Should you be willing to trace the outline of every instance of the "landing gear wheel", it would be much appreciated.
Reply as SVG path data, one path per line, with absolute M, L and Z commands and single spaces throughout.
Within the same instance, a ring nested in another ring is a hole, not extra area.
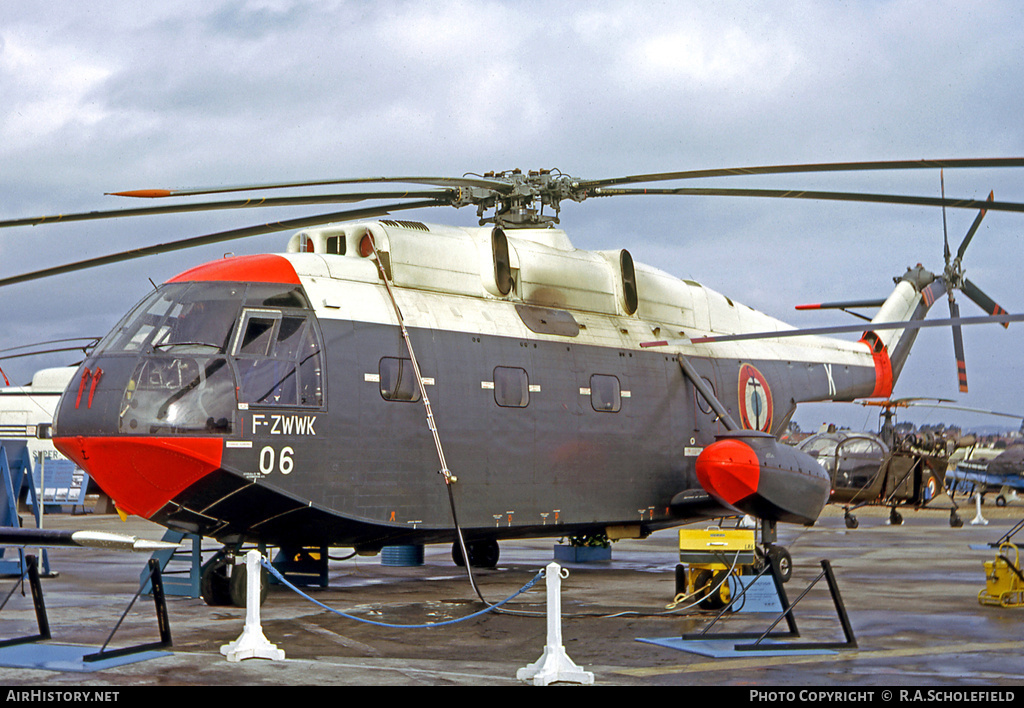
M 996 497 L 996 507 L 1005 507 L 1007 503 L 1006 497 L 1001 494 Z
M 846 511 L 844 518 L 845 524 L 848 529 L 855 529 L 859 527 L 859 522 L 856 516 L 853 515 Z
M 230 588 L 230 579 L 228 575 L 230 560 L 222 555 L 218 554 L 201 567 L 200 588 L 201 595 L 206 604 L 210 606 L 225 606 L 233 604 Z
M 466 545 L 471 567 L 478 568 L 493 568 L 497 565 L 500 553 L 498 541 L 490 539 L 471 542 L 467 542 Z M 465 563 L 460 545 L 457 540 L 452 546 L 452 558 L 457 566 L 463 567 Z
M 699 607 L 706 610 L 719 610 L 728 605 L 731 599 L 731 589 L 728 579 L 728 571 L 713 571 L 706 569 L 702 569 L 694 576 L 693 585 L 695 589 L 694 595 Z
M 230 603 L 237 607 L 246 607 L 248 597 L 247 566 L 243 563 L 234 565 L 229 582 Z M 267 571 L 260 566 L 260 583 L 259 604 L 262 606 L 266 599 L 269 587 L 269 580 Z
M 774 571 L 781 581 L 785 583 L 789 581 L 792 575 L 792 560 L 790 554 L 784 547 L 771 545 L 767 550 L 768 561 L 774 566 Z
M 955 510 L 951 511 L 949 523 L 951 528 L 959 528 L 963 526 L 963 522 Z
M 716 571 L 711 579 L 713 591 L 707 601 L 709 603 L 710 609 L 719 610 L 727 606 L 732 601 L 732 589 L 729 580 L 729 573 L 726 571 Z
M 687 576 L 686 567 L 682 564 L 677 564 L 675 568 L 675 596 L 685 595 L 687 591 Z
M 902 525 L 903 521 L 902 515 L 894 508 L 890 509 L 889 521 L 891 525 Z

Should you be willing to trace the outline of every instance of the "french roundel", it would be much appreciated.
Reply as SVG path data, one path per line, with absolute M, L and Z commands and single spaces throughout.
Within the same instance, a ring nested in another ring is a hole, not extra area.
M 738 391 L 739 405 L 742 426 L 747 429 L 770 432 L 773 418 L 773 401 L 771 392 L 766 379 L 757 368 L 750 364 L 743 364 L 739 371 Z

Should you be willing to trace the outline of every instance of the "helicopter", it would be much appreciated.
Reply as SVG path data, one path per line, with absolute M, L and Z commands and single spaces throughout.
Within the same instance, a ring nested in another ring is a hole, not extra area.
M 900 525 L 904 520 L 899 508 L 924 509 L 937 500 L 945 488 L 949 453 L 945 440 L 929 435 L 897 435 L 894 423 L 894 410 L 927 399 L 905 398 L 879 401 L 860 401 L 860 405 L 881 407 L 882 424 L 878 434 L 829 427 L 796 443 L 796 447 L 818 459 L 832 475 L 833 482 L 830 503 L 843 506 L 845 525 L 852 530 L 860 525 L 853 512 L 868 505 L 889 507 L 889 524 Z M 963 525 L 957 506 L 953 502 L 948 523 L 955 529 Z
M 460 177 L 376 177 L 186 189 L 128 190 L 116 196 L 178 201 L 162 206 L 7 220 L 0 227 L 197 211 L 391 200 L 382 204 L 234 229 L 85 260 L 0 279 L 0 286 L 263 233 L 292 230 L 285 253 L 230 257 L 188 269 L 151 291 L 88 353 L 61 399 L 52 428 L 54 446 L 88 472 L 121 509 L 177 531 L 215 538 L 229 551 L 248 541 L 289 549 L 346 547 L 371 555 L 390 545 L 452 543 L 455 562 L 493 568 L 503 539 L 606 534 L 612 541 L 698 521 L 749 514 L 760 519 L 764 555 L 775 564 L 789 563 L 788 552 L 776 543 L 776 523 L 813 524 L 828 501 L 833 479 L 817 460 L 777 441 L 800 402 L 889 397 L 920 327 L 952 326 L 960 362 L 962 324 L 1020 321 L 963 278 L 961 259 L 976 225 L 941 274 L 909 267 L 868 324 L 800 331 L 699 284 L 635 262 L 627 249 L 595 252 L 578 249 L 558 225 L 561 201 L 645 194 L 848 200 L 979 209 L 1023 211 L 1013 202 L 807 191 L 631 186 L 708 177 L 841 171 L 1024 166 L 1022 158 L 814 164 L 684 171 L 587 180 L 550 170 L 494 172 Z M 204 195 L 398 182 L 425 188 L 196 202 Z M 480 226 L 460 227 L 393 218 L 394 211 L 476 206 Z M 962 319 L 952 297 L 957 289 L 981 306 L 988 315 Z M 923 319 L 942 294 L 950 298 L 950 319 Z M 223 564 L 203 571 L 206 586 L 223 587 Z M 863 335 L 855 342 L 824 336 L 853 330 Z

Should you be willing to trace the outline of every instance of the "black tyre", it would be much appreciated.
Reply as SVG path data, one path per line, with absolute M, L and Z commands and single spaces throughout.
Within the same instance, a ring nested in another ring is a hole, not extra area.
M 471 567 L 478 568 L 493 568 L 497 565 L 500 554 L 498 541 L 491 539 L 465 543 L 469 554 Z M 455 564 L 460 567 L 464 567 L 465 563 L 460 545 L 457 540 L 452 546 L 452 557 Z
M 232 604 L 232 600 L 230 588 L 229 568 L 230 560 L 218 554 L 214 558 L 203 565 L 201 570 L 200 585 L 201 596 L 206 604 L 210 606 L 226 606 Z
M 230 603 L 237 607 L 247 607 L 248 589 L 247 566 L 243 562 L 233 566 L 229 582 Z M 267 571 L 260 567 L 260 585 L 259 604 L 262 606 L 266 599 L 269 587 L 269 580 Z
M 788 582 L 792 575 L 792 560 L 788 550 L 780 546 L 771 546 L 768 550 L 768 558 L 774 567 L 774 571 L 782 582 Z

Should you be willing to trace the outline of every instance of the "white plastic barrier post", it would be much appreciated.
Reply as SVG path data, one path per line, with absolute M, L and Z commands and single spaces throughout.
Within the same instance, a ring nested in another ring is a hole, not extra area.
M 975 518 L 971 522 L 972 525 L 988 525 L 988 520 L 983 517 L 982 512 L 982 495 L 979 491 L 975 493 L 977 513 Z
M 557 682 L 567 682 L 583 684 L 593 684 L 594 678 L 593 673 L 584 671 L 569 658 L 562 644 L 560 591 L 562 578 L 569 576 L 567 571 L 563 570 L 557 563 L 551 562 L 545 569 L 547 596 L 547 643 L 539 660 L 517 671 L 517 680 L 532 680 L 534 684 L 543 686 Z
M 275 660 L 285 659 L 285 652 L 267 640 L 262 630 L 260 620 L 261 570 L 261 557 L 258 551 L 252 550 L 247 553 L 245 558 L 247 577 L 247 608 L 245 625 L 242 633 L 237 640 L 221 647 L 220 651 L 229 661 L 237 662 L 250 658 L 259 658 Z

